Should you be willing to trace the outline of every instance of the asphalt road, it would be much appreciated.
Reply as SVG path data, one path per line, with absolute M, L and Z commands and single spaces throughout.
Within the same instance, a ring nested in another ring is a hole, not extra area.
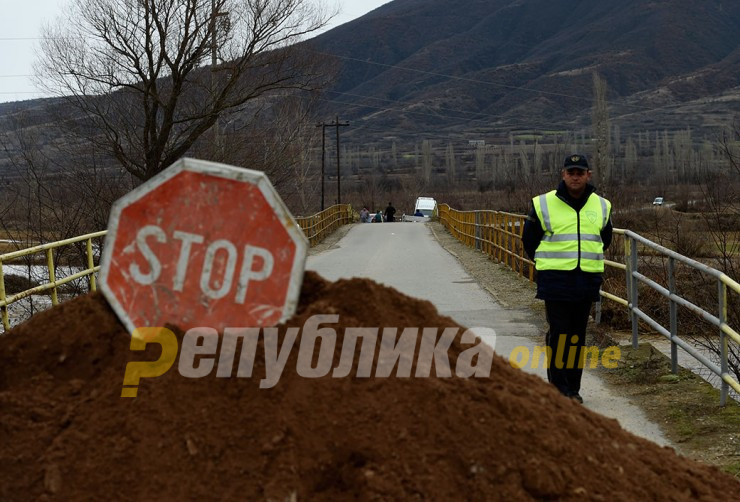
M 512 350 L 517 347 L 527 347 L 531 354 L 534 346 L 543 344 L 541 330 L 534 324 L 531 312 L 504 308 L 467 273 L 454 257 L 438 244 L 429 226 L 422 223 L 384 223 L 380 224 L 357 224 L 332 248 L 308 257 L 306 268 L 317 272 L 328 280 L 355 277 L 366 277 L 394 288 L 408 295 L 431 301 L 442 314 L 450 316 L 461 325 L 470 328 L 485 328 L 476 330 L 495 352 L 508 359 Z M 610 390 L 594 372 L 585 371 L 581 393 L 587 407 L 606 416 L 617 419 L 624 429 L 662 445 L 670 445 L 657 424 L 650 422 L 640 408 Z M 529 365 L 525 370 L 547 379 L 544 368 L 532 369 Z M 485 336 L 491 329 L 495 330 L 495 336 Z

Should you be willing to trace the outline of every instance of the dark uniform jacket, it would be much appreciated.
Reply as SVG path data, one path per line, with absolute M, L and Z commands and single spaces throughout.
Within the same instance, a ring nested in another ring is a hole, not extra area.
M 602 283 L 602 277 L 600 273 L 591 273 L 582 271 L 579 267 L 569 271 L 553 270 L 537 271 L 537 292 L 536 297 L 547 301 L 599 301 L 599 289 Z M 522 239 L 525 251 L 531 260 L 534 260 L 535 252 L 545 232 L 533 207 L 525 223 Z M 556 189 L 556 195 L 573 209 L 580 213 L 588 198 L 595 190 L 594 185 L 587 185 L 582 198 L 574 199 L 568 194 L 565 184 L 562 180 Z M 612 223 L 610 217 L 605 227 L 600 233 L 605 251 L 612 241 Z

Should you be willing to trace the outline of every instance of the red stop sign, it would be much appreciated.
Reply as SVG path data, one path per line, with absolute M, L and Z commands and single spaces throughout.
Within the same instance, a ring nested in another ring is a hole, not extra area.
M 169 323 L 186 330 L 196 326 L 213 328 L 270 326 L 288 318 L 294 313 L 300 291 L 308 245 L 307 240 L 265 175 L 261 172 L 192 159 L 182 159 L 116 202 L 112 208 L 101 264 L 100 276 L 101 290 L 122 322 L 131 332 L 138 327 L 157 327 Z

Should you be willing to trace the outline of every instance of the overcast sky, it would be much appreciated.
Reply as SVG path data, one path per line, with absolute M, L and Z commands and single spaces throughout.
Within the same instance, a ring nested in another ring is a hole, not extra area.
M 38 44 L 39 31 L 44 24 L 54 20 L 68 0 L 0 0 L 0 102 L 23 100 L 41 97 L 34 87 L 30 79 L 35 49 Z M 361 16 L 390 0 L 328 0 L 324 2 L 330 5 L 338 3 L 341 10 L 340 14 L 333 20 L 329 29 Z

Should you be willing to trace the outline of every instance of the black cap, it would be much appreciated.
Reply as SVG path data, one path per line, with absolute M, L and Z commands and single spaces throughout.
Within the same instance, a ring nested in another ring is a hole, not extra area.
M 567 156 L 564 161 L 564 168 L 579 168 L 584 170 L 588 170 L 589 168 L 586 156 L 579 154 L 573 154 Z

